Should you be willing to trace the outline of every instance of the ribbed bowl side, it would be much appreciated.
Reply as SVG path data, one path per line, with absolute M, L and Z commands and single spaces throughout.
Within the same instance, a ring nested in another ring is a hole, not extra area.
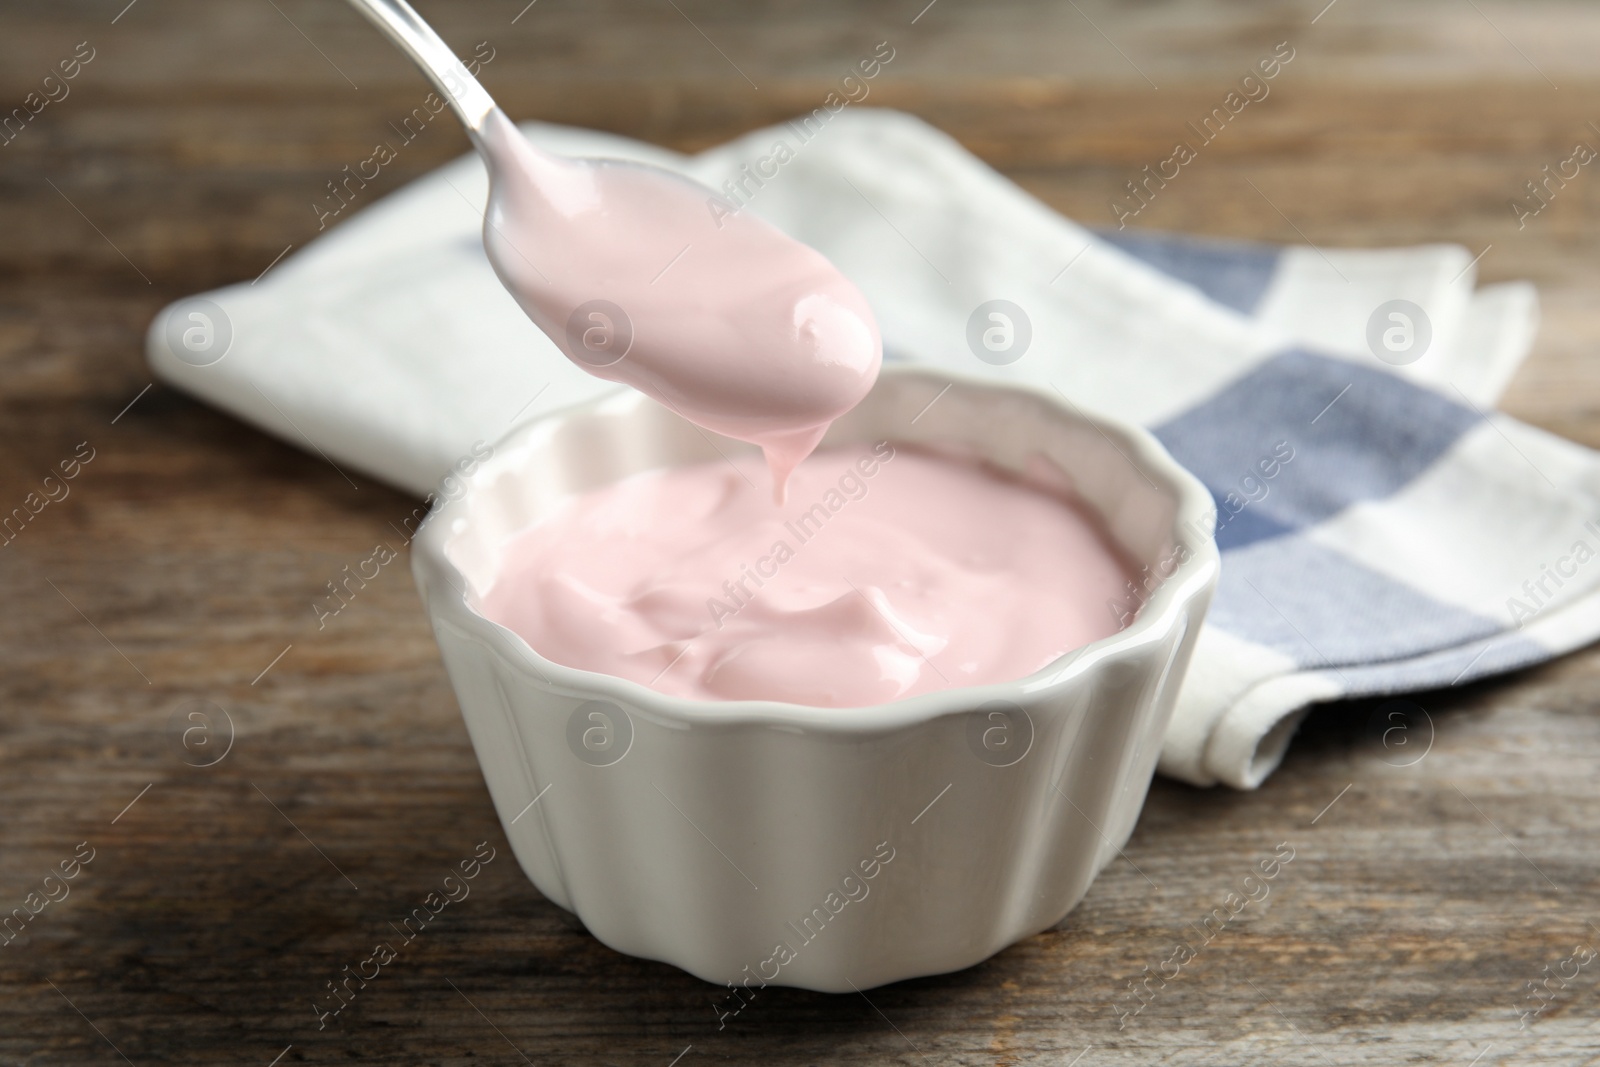
M 617 762 L 599 767 L 578 757 L 568 739 L 568 722 L 585 695 L 564 695 L 498 656 L 471 633 L 442 619 L 437 632 L 495 803 L 519 861 L 542 893 L 575 912 L 596 937 L 622 952 L 673 963 L 711 982 L 767 982 L 837 992 L 966 967 L 1061 919 L 1078 901 L 1136 820 L 1171 703 L 1169 669 L 1190 639 L 1180 631 L 1131 650 L 1021 706 L 1032 729 L 1027 753 L 1006 767 L 985 761 L 972 738 L 987 722 L 979 709 L 875 734 L 842 735 L 748 723 L 685 725 L 613 701 L 628 717 L 632 743 Z

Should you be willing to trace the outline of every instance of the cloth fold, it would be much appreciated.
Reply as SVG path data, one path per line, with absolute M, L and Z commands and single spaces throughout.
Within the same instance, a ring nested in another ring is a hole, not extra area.
M 1538 301 L 1526 283 L 1476 287 L 1472 254 L 1454 245 L 1355 251 L 1221 242 L 1132 230 L 1093 232 L 1050 210 L 929 125 L 897 112 L 847 108 L 819 132 L 772 126 L 690 158 L 604 133 L 537 124 L 522 127 L 536 143 L 556 153 L 638 159 L 684 172 L 723 194 L 716 211 L 753 211 L 819 249 L 863 289 L 879 318 L 888 360 L 916 361 L 1058 390 L 1083 407 L 1145 424 L 1214 492 L 1224 576 L 1164 746 L 1161 772 L 1196 784 L 1254 788 L 1277 766 L 1303 712 L 1313 702 L 1446 686 L 1545 660 L 1600 637 L 1600 461 L 1595 453 L 1492 412 L 1499 395 L 1531 347 Z M 516 421 L 615 389 L 580 372 L 523 315 L 493 276 L 479 238 L 487 181 L 476 157 L 461 158 L 358 213 L 257 280 L 177 302 L 151 323 L 148 356 L 159 377 L 336 464 L 423 495 L 478 441 L 493 441 Z M 991 300 L 1006 300 L 1027 319 L 1032 339 L 1019 359 L 995 366 L 968 346 L 968 319 Z M 214 331 L 187 345 L 184 325 L 216 320 Z

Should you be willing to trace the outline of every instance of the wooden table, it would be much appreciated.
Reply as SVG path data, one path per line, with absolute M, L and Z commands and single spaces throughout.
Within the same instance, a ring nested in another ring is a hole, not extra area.
M 0 106 L 15 107 L 85 41 L 77 77 L 0 151 L 0 507 L 18 504 L 85 441 L 95 458 L 1 553 L 0 913 L 22 905 L 74 851 L 94 857 L 0 954 L 0 1059 L 9 1064 L 511 1063 L 653 1065 L 697 1063 L 1207 1064 L 1600 1063 L 1600 961 L 1578 970 L 1525 1029 L 1526 987 L 1600 939 L 1600 797 L 1594 651 L 1504 680 L 1416 698 L 1432 718 L 1432 750 L 1411 766 L 1380 744 L 1370 705 L 1338 705 L 1313 716 L 1281 771 L 1253 795 L 1158 782 L 1130 846 L 1062 925 L 968 971 L 845 998 L 774 990 L 719 1032 L 711 988 L 669 967 L 615 955 L 535 892 L 510 859 L 409 577 L 392 569 L 319 633 L 309 604 L 343 565 L 363 559 L 414 502 L 363 478 L 355 490 L 327 465 L 150 381 L 141 336 L 154 311 L 175 296 L 254 276 L 316 233 L 312 200 L 426 90 L 376 33 L 334 0 L 84 0 L 0 9 Z M 1105 3 L 924 1 L 891 4 L 461 0 L 426 5 L 450 41 L 494 49 L 484 79 L 513 114 L 600 127 L 690 150 L 811 107 L 881 39 L 897 49 L 870 100 L 923 115 L 1067 215 L 1102 223 L 1114 192 L 1281 40 L 1297 51 L 1272 91 L 1138 218 L 1138 225 L 1333 246 L 1452 240 L 1481 251 L 1484 279 L 1533 278 L 1547 319 L 1505 407 L 1549 430 L 1600 447 L 1599 174 L 1583 173 L 1520 232 L 1506 202 L 1581 139 L 1600 145 L 1600 9 L 1572 2 Z M 329 1028 L 319 1031 L 313 1001 L 482 840 L 504 857 Z M 1120 1030 L 1128 987 L 1281 841 L 1297 852 L 1265 903 L 1253 905 Z M 369 201 L 465 150 L 460 132 L 440 122 L 382 171 Z M 226 709 L 234 728 L 226 758 L 202 768 L 172 723 L 206 701 Z

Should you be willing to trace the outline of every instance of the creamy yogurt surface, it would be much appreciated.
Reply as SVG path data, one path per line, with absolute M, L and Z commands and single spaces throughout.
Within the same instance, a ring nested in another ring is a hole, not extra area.
M 563 665 L 622 677 L 674 696 L 705 700 L 769 700 L 825 707 L 863 706 L 943 689 L 1016 680 L 1038 671 L 1065 653 L 1118 631 L 1135 608 L 1133 570 L 1084 506 L 987 465 L 882 442 L 815 452 L 794 470 L 787 504 L 774 505 L 755 456 L 649 472 L 574 497 L 505 543 L 495 580 L 477 604 L 482 614 L 519 634 L 538 653 Z
M 501 280 L 529 317 L 586 372 L 637 388 L 701 427 L 762 446 L 769 463 L 774 494 L 780 501 L 789 472 L 815 447 L 830 423 L 855 405 L 874 384 L 881 362 L 881 338 L 865 296 L 822 255 L 747 212 L 716 210 L 715 193 L 669 171 L 624 161 L 565 159 L 536 149 L 501 111 L 494 110 L 480 134 L 490 166 L 490 195 L 484 226 L 485 249 Z

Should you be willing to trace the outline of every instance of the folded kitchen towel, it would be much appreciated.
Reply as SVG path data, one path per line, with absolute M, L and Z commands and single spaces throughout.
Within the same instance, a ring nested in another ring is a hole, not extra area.
M 1455 245 L 1359 251 L 1210 242 L 1130 230 L 1096 233 L 1057 215 L 928 125 L 897 112 L 847 108 L 823 126 L 777 125 L 690 158 L 602 133 L 535 124 L 523 127 L 536 142 L 557 153 L 640 159 L 679 170 L 722 192 L 718 210 L 753 211 L 822 251 L 864 290 L 881 322 L 887 356 L 1058 390 L 1081 407 L 1144 423 L 1214 491 L 1224 577 L 1166 740 L 1161 771 L 1193 783 L 1255 788 L 1278 764 L 1305 708 L 1318 701 L 1446 686 L 1547 659 L 1600 637 L 1600 463 L 1593 452 L 1492 412 L 1496 398 L 1532 344 L 1537 302 L 1529 285 L 1476 286 L 1472 255 Z M 161 378 L 353 472 L 424 494 L 479 440 L 494 440 L 518 420 L 617 388 L 581 373 L 522 314 L 491 273 L 479 237 L 487 181 L 476 157 L 461 158 L 354 215 L 256 280 L 177 302 L 151 323 L 148 358 Z

